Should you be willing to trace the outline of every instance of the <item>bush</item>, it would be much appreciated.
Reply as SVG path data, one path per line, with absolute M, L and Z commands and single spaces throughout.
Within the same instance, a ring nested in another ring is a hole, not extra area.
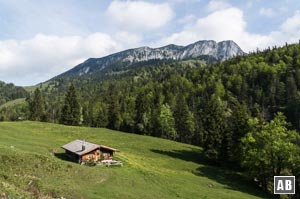
M 88 160 L 84 162 L 85 165 L 90 166 L 95 166 L 96 165 L 96 161 L 92 158 L 89 158 Z

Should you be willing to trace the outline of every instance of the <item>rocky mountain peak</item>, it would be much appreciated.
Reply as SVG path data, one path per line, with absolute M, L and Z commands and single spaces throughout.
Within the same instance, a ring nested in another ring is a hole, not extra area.
M 155 60 L 179 60 L 203 58 L 204 56 L 209 57 L 217 61 L 223 61 L 232 57 L 241 55 L 245 54 L 239 46 L 235 42 L 230 40 L 226 41 L 217 42 L 212 40 L 202 40 L 186 46 L 180 46 L 172 44 L 163 47 L 157 48 L 143 47 L 132 49 L 127 50 L 110 55 L 100 58 L 91 58 L 82 63 L 78 65 L 72 69 L 59 76 L 69 76 L 76 75 L 80 76 L 102 70 L 111 67 L 115 67 L 122 62 L 122 68 L 128 68 L 135 63 L 148 61 Z

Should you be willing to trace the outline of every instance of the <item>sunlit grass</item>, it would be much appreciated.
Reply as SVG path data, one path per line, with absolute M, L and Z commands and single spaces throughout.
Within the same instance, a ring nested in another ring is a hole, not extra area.
M 125 133 L 104 129 L 77 127 L 72 127 L 54 124 L 34 122 L 1 122 L 0 127 L 0 193 L 13 198 L 37 198 L 41 197 L 48 198 L 60 197 L 73 198 L 118 198 L 122 199 L 131 198 L 164 198 L 231 198 L 260 198 L 264 195 L 242 177 L 234 172 L 209 165 L 201 153 L 202 149 L 198 147 L 162 139 Z M 123 161 L 124 167 L 112 167 L 108 168 L 99 166 L 93 167 L 82 166 L 75 163 L 64 160 L 63 151 L 60 146 L 75 139 L 84 139 L 88 141 L 113 147 L 118 149 L 122 152 L 116 154 L 115 158 Z

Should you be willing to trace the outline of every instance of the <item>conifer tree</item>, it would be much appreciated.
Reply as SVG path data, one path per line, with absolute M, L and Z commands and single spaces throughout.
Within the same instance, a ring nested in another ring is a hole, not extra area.
M 108 127 L 114 129 L 119 130 L 122 122 L 122 120 L 120 112 L 120 107 L 119 100 L 117 95 L 112 95 L 111 98 L 111 102 L 108 108 Z
M 95 120 L 95 126 L 98 127 L 105 127 L 107 126 L 109 121 L 108 122 L 108 117 L 107 108 L 103 105 L 101 105 L 98 110 Z
M 114 84 L 110 84 L 108 90 L 108 99 L 109 101 L 108 108 L 107 112 L 108 124 L 107 123 L 108 128 L 119 130 L 122 123 L 122 118 L 120 112 L 120 98 L 118 93 L 119 87 L 115 87 L 117 86 Z
M 250 116 L 248 115 L 247 108 L 244 104 L 240 104 L 239 102 L 235 102 L 234 106 L 230 109 L 231 113 L 230 116 L 226 119 L 227 123 L 227 127 L 224 134 L 223 138 L 222 145 L 221 157 L 222 161 L 240 163 L 241 159 L 241 140 L 249 130 L 248 119 L 249 121 Z
M 169 105 L 167 104 L 163 104 L 161 108 L 160 113 L 158 117 L 159 129 L 161 132 L 161 136 L 170 139 L 175 139 L 177 136 L 175 128 L 175 121 L 173 115 L 173 114 Z
M 213 94 L 211 97 L 210 101 L 208 103 L 205 111 L 203 125 L 205 130 L 204 135 L 204 146 L 205 152 L 209 158 L 216 160 L 218 160 L 220 156 L 220 154 L 222 147 L 222 142 L 224 137 L 224 133 L 226 129 L 225 113 L 224 108 L 222 101 L 219 96 Z
M 193 115 L 189 110 L 189 108 L 186 102 L 185 97 L 181 94 L 180 93 L 177 97 L 175 109 L 174 114 L 176 130 L 179 138 L 179 141 L 189 143 L 191 142 L 191 138 L 193 137 L 195 128 L 194 120 L 194 116 Z
M 76 92 L 76 90 L 73 84 L 72 83 L 65 97 L 65 100 L 63 108 L 62 108 L 60 121 L 62 124 L 71 125 L 79 125 L 81 122 L 81 106 L 80 106 Z
M 30 111 L 30 120 L 39 121 L 41 121 L 45 119 L 45 106 L 43 97 L 39 88 L 38 88 L 34 91 L 33 98 L 29 103 Z
M 135 121 L 136 119 L 136 128 L 138 133 L 142 134 L 146 134 L 149 126 L 150 115 L 151 111 L 151 104 L 150 97 L 146 89 L 142 90 L 137 94 L 135 105 L 136 113 Z

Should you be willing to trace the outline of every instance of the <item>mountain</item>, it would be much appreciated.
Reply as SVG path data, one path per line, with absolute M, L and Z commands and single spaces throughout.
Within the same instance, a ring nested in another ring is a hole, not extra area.
M 127 50 L 110 55 L 100 58 L 91 58 L 82 63 L 78 65 L 72 69 L 58 76 L 58 77 L 73 76 L 82 76 L 87 74 L 91 74 L 97 72 L 103 72 L 109 70 L 121 70 L 129 68 L 134 65 L 138 63 L 142 63 L 151 61 L 168 60 L 177 60 L 196 59 L 200 59 L 207 60 L 210 62 L 223 61 L 229 58 L 245 54 L 239 46 L 233 41 L 227 40 L 229 41 L 216 42 L 212 40 L 204 40 L 185 46 L 179 46 L 173 44 L 158 48 L 143 47 L 132 49 Z

